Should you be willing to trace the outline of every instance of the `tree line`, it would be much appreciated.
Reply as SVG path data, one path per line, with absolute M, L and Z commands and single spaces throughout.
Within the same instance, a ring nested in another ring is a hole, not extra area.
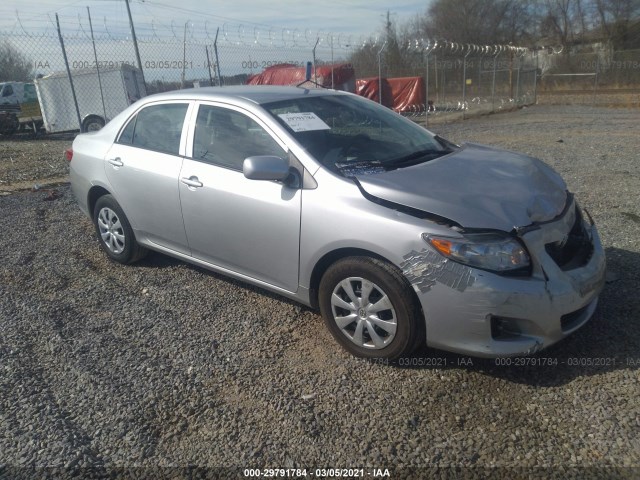
M 627 49 L 640 48 L 640 0 L 436 0 L 423 12 L 418 14 L 403 25 L 395 33 L 400 36 L 413 37 L 443 38 L 453 42 L 476 44 L 480 45 L 509 44 L 524 46 L 551 44 L 565 47 L 592 42 L 604 42 L 616 49 Z M 391 26 L 388 21 L 385 27 L 388 34 Z

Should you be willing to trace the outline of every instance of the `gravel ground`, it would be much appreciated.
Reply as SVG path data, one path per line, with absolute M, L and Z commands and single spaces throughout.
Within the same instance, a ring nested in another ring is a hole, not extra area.
M 34 138 L 26 134 L 18 134 L 9 139 L 0 136 L 0 192 L 9 191 L 32 186 L 36 183 L 62 180 L 68 173 L 68 163 L 64 157 L 64 150 L 72 144 L 73 135 L 54 135 L 43 138 Z
M 0 478 L 25 478 L 102 475 L 154 478 L 203 478 L 207 476 L 244 476 L 238 467 L 305 468 L 312 477 L 317 467 L 365 467 L 365 477 L 373 468 L 390 469 L 391 478 L 423 478 L 434 473 L 443 478 L 549 478 L 638 478 L 640 474 L 640 296 L 636 293 L 640 280 L 640 115 L 639 111 L 543 106 L 434 127 L 437 132 L 454 141 L 468 140 L 498 145 L 540 157 L 560 171 L 599 226 L 608 257 L 608 281 L 595 316 L 581 331 L 535 357 L 537 365 L 503 364 L 424 349 L 394 365 L 362 362 L 340 351 L 316 312 L 261 290 L 154 253 L 134 267 L 111 264 L 99 250 L 91 224 L 78 210 L 67 185 L 0 196 L 0 415 Z M 37 155 L 58 155 L 61 147 L 34 143 Z

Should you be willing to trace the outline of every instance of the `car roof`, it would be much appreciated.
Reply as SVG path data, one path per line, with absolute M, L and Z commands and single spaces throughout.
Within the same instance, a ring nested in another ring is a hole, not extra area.
M 281 86 L 260 85 L 256 86 L 239 86 L 205 87 L 179 90 L 152 95 L 144 98 L 145 100 L 154 101 L 183 99 L 198 100 L 220 100 L 243 99 L 258 104 L 263 104 L 302 97 L 316 96 L 337 95 L 346 94 L 343 92 L 329 89 L 315 88 L 309 89 L 291 86 Z

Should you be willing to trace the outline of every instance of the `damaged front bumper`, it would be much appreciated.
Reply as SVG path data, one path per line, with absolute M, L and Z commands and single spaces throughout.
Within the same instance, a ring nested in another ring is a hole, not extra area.
M 585 324 L 595 311 L 599 294 L 605 282 L 605 256 L 596 227 L 582 220 L 573 204 L 562 218 L 526 233 L 521 237 L 532 255 L 532 275 L 526 278 L 503 276 L 452 262 L 427 249 L 422 252 L 412 252 L 403 266 L 403 271 L 414 287 L 422 306 L 425 318 L 427 344 L 432 347 L 474 356 L 487 357 L 530 355 L 561 340 Z M 563 260 L 550 249 L 550 245 L 564 242 L 574 223 L 579 221 L 590 244 L 589 252 L 580 261 L 579 266 Z

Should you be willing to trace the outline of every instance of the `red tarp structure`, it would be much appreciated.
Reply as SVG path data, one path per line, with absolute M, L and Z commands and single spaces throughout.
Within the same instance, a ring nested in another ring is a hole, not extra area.
M 300 67 L 290 64 L 279 64 L 267 68 L 262 72 L 248 78 L 246 82 L 247 85 L 297 85 L 306 81 L 306 67 Z M 333 88 L 354 93 L 355 91 L 355 73 L 353 68 L 350 64 L 344 63 L 343 64 L 325 65 L 315 67 L 315 81 L 324 88 L 332 88 L 332 70 L 333 72 Z M 314 69 L 312 68 L 311 80 L 314 80 Z
M 400 113 L 420 112 L 425 110 L 425 92 L 424 79 L 421 77 L 383 78 L 381 82 L 378 77 L 370 77 L 356 80 L 356 93 L 379 103 L 380 103 L 379 97 L 380 87 L 382 87 L 382 104 Z
M 369 78 L 356 79 L 356 93 L 359 95 L 381 104 L 389 108 L 393 108 L 393 97 L 391 87 L 385 78 L 380 79 L 379 77 L 369 77 Z M 380 102 L 380 87 L 382 87 L 382 102 Z
M 401 78 L 389 78 L 387 80 L 391 88 L 393 99 L 393 108 L 397 113 L 425 111 L 425 90 L 424 79 L 421 77 L 403 77 Z

